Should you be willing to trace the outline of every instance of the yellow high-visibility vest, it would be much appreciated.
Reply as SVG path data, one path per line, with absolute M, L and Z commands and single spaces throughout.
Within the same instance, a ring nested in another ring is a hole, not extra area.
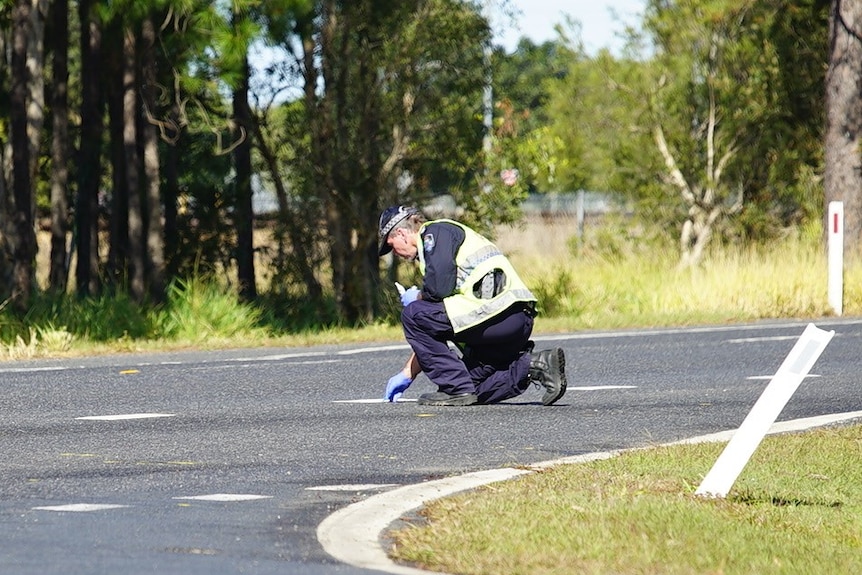
M 436 223 L 447 223 L 455 225 L 464 230 L 466 238 L 456 254 L 457 273 L 455 293 L 443 299 L 444 306 L 455 333 L 468 329 L 496 316 L 518 302 L 526 304 L 535 304 L 536 298 L 523 282 L 506 256 L 491 242 L 461 223 L 446 219 L 441 219 L 424 223 L 419 232 L 418 258 L 421 274 L 425 274 L 424 248 L 422 241 L 424 230 L 428 225 Z M 489 293 L 489 289 L 482 290 L 483 282 L 493 281 L 493 274 L 502 272 L 503 283 L 498 293 Z

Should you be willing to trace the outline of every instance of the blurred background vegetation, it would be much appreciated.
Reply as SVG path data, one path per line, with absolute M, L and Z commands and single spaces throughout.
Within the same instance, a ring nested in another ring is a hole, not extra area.
M 161 346 L 252 345 L 397 336 L 398 307 L 390 282 L 414 273 L 376 255 L 377 215 L 389 204 L 410 203 L 424 207 L 429 216 L 455 217 L 496 238 L 541 298 L 541 330 L 827 315 L 823 217 L 826 201 L 846 198 L 849 232 L 860 218 L 862 189 L 836 192 L 829 161 L 827 75 L 836 60 L 830 16 L 838 1 L 647 0 L 642 23 L 630 30 L 622 53 L 586 53 L 574 19 L 558 26 L 558 39 L 538 45 L 524 38 L 512 53 L 494 45 L 486 13 L 489 3 L 457 0 L 293 0 L 209 2 L 198 0 L 5 0 L 0 7 L 0 135 L 0 339 L 9 357 Z M 860 313 L 856 259 L 859 236 L 850 233 L 844 313 Z M 583 198 L 585 192 L 603 207 L 562 210 L 536 198 Z M 507 0 L 492 3 L 505 13 Z

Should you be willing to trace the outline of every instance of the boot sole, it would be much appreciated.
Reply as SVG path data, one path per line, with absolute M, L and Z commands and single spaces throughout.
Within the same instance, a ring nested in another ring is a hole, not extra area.
M 567 386 L 567 382 L 565 374 L 565 357 L 564 352 L 561 348 L 557 348 L 558 371 L 561 382 L 558 392 L 550 397 L 546 395 L 542 398 L 543 405 L 550 406 L 560 399 L 565 393 Z
M 468 395 L 459 396 L 443 399 L 431 399 L 420 397 L 416 400 L 418 405 L 433 406 L 469 406 L 477 403 L 478 399 L 476 395 L 472 394 L 466 394 Z

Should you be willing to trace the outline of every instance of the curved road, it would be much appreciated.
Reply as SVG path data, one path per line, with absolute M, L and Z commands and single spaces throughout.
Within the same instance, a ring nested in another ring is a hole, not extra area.
M 403 365 L 408 350 L 405 345 L 349 346 L 99 357 L 83 359 L 0 363 L 0 572 L 5 574 L 176 573 L 370 574 L 377 571 L 343 564 L 327 553 L 317 538 L 317 528 L 331 513 L 380 493 L 400 494 L 403 486 L 470 473 L 684 439 L 737 428 L 808 322 L 769 322 L 756 325 L 585 333 L 537 338 L 537 349 L 553 345 L 566 349 L 570 390 L 557 406 L 542 407 L 538 389 L 501 405 L 433 409 L 408 401 L 391 405 L 379 401 L 386 379 Z M 828 319 L 813 323 L 837 333 L 780 417 L 781 421 L 862 410 L 857 378 L 862 369 L 862 320 Z M 408 400 L 433 387 L 422 376 L 405 395 Z

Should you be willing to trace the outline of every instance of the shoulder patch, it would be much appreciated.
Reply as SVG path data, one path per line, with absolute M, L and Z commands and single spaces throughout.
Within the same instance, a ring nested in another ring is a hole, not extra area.
M 423 248 L 425 253 L 432 253 L 435 246 L 435 240 L 434 235 L 430 233 L 426 233 L 422 238 Z

